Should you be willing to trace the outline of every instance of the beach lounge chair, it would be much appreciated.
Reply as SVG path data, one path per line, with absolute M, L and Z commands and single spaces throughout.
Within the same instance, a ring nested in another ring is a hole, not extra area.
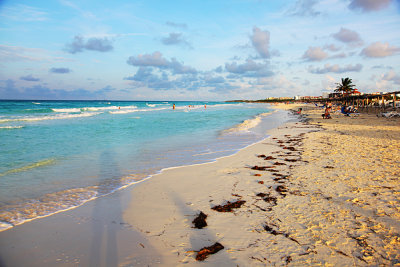
M 348 112 L 346 106 L 342 106 L 341 109 L 341 113 L 345 115 L 346 116 L 350 116 L 350 112 Z
M 350 116 L 352 114 L 353 116 L 357 116 L 360 115 L 355 108 L 343 106 L 341 108 L 341 113 L 345 115 L 346 116 Z

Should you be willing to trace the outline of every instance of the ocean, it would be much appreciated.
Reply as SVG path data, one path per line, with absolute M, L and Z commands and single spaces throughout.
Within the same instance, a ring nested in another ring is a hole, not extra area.
M 76 207 L 90 200 L 113 192 L 119 189 L 142 181 L 167 168 L 210 162 L 222 157 L 232 155 L 241 149 L 267 137 L 266 131 L 277 126 L 290 119 L 285 111 L 274 111 L 268 104 L 254 103 L 198 102 L 142 101 L 9 101 L 1 100 L 0 105 L 0 231 L 31 220 Z

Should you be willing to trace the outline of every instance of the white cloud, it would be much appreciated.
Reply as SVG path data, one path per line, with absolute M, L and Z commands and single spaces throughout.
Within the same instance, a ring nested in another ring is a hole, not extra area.
M 270 39 L 270 35 L 269 31 L 263 31 L 259 28 L 257 27 L 253 27 L 253 35 L 250 36 L 251 41 L 253 46 L 261 57 L 264 58 L 269 58 L 270 56 L 269 47 Z
M 361 10 L 362 12 L 366 12 L 377 11 L 385 8 L 389 6 L 392 1 L 393 0 L 352 0 L 349 5 L 349 8 L 355 10 Z
M 349 29 L 343 28 L 341 28 L 340 31 L 332 35 L 335 39 L 344 43 L 351 45 L 356 45 L 356 46 L 364 44 L 361 38 L 358 33 Z
M 309 47 L 307 51 L 303 54 L 302 58 L 308 61 L 320 61 L 328 57 L 328 55 L 322 48 L 318 47 Z
M 60 67 L 62 68 L 54 68 L 54 67 L 50 69 L 49 72 L 53 73 L 62 74 L 66 74 L 71 72 L 72 71 L 68 68 Z
M 351 64 L 344 66 L 340 66 L 337 64 L 332 65 L 328 64 L 325 64 L 323 68 L 315 68 L 309 67 L 308 71 L 311 73 L 316 74 L 323 74 L 331 72 L 334 73 L 356 72 L 360 72 L 361 71 L 363 67 L 361 64 L 351 65 Z
M 273 75 L 273 73 L 269 68 L 269 64 L 267 63 L 258 63 L 255 61 L 251 59 L 247 59 L 245 63 L 241 64 L 237 64 L 237 62 L 230 63 L 226 63 L 225 65 L 225 69 L 229 72 L 235 74 L 242 75 L 248 77 L 267 77 Z
M 139 55 L 135 57 L 133 56 L 129 57 L 127 63 L 134 66 L 146 66 L 161 67 L 165 67 L 168 65 L 168 61 L 162 56 L 161 52 L 156 51 L 152 54 L 139 54 Z
M 199 88 L 197 75 L 198 71 L 192 67 L 187 66 L 173 58 L 170 60 L 164 58 L 161 52 L 156 51 L 152 54 L 140 54 L 137 56 L 128 57 L 127 64 L 134 66 L 139 67 L 135 75 L 130 77 L 126 77 L 125 80 L 131 80 L 134 86 L 145 86 L 157 90 L 168 90 L 180 88 L 186 88 L 186 90 L 196 90 Z
M 31 74 L 30 75 L 22 76 L 21 75 L 20 80 L 21 80 L 32 82 L 36 82 L 41 80 L 38 78 L 33 77 Z
M 331 44 L 329 45 L 325 45 L 324 48 L 330 51 L 335 52 L 339 51 L 341 48 L 336 46 L 337 45 Z
M 182 36 L 182 33 L 169 33 L 168 37 L 163 37 L 161 40 L 161 42 L 165 45 L 180 45 L 184 47 L 191 48 L 193 48 L 192 47 L 188 41 Z
M 87 50 L 102 52 L 108 52 L 112 50 L 113 50 L 112 42 L 107 38 L 89 38 L 86 42 L 82 36 L 75 36 L 73 42 L 70 42 L 72 43 L 66 45 L 66 51 L 73 54 Z
M 333 76 L 327 74 L 327 75 L 324 76 L 324 79 L 321 80 L 321 85 L 325 90 L 332 91 L 336 88 L 336 84 L 337 82 L 334 77 L 331 77 Z
M 392 46 L 390 46 L 388 42 L 383 43 L 379 42 L 375 42 L 365 48 L 361 51 L 361 55 L 368 57 L 379 58 L 391 56 L 396 54 L 400 52 L 400 47 Z
M 343 53 L 340 53 L 330 56 L 331 59 L 338 58 L 345 58 L 348 56 L 346 54 L 342 52 Z
M 394 83 L 398 85 L 400 85 L 400 75 L 398 75 L 392 70 L 389 71 L 389 72 L 383 75 L 382 80 L 388 81 L 392 81 Z
M 152 54 L 140 54 L 137 56 L 132 56 L 127 59 L 127 64 L 134 66 L 143 67 L 154 67 L 162 69 L 168 69 L 172 70 L 174 74 L 196 74 L 197 70 L 194 68 L 183 64 L 179 62 L 174 58 L 167 60 L 158 50 Z

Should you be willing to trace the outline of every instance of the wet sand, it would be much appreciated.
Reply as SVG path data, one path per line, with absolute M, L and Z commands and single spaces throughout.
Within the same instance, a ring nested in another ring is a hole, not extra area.
M 141 183 L 88 203 L 79 208 L 27 223 L 0 233 L 0 265 L 11 266 L 89 266 L 191 266 L 204 265 L 209 266 L 322 265 L 357 265 L 361 266 L 380 265 L 395 265 L 400 263 L 400 182 L 400 119 L 378 118 L 374 115 L 361 114 L 357 117 L 347 117 L 334 113 L 331 120 L 322 120 L 321 115 L 323 111 L 310 106 L 302 106 L 308 120 L 288 123 L 269 132 L 270 137 L 231 156 L 220 159 L 213 163 L 169 169 Z M 203 261 L 196 261 L 196 255 L 201 249 L 217 243 L 222 245 L 223 249 L 206 257 Z M 194 228 L 193 221 L 201 210 L 206 216 L 207 225 L 201 229 Z M 297 109 L 299 105 L 279 105 L 284 109 Z

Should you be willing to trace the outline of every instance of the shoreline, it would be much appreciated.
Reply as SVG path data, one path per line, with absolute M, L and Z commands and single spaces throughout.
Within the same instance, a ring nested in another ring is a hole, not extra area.
M 283 138 L 288 134 L 287 128 L 294 137 L 292 130 L 296 128 L 298 134 L 302 134 L 316 129 L 313 127 L 298 127 L 301 122 L 290 122 L 271 130 L 269 137 L 240 151 L 230 158 L 220 159 L 216 162 L 199 168 L 189 166 L 165 172 L 158 176 L 154 177 L 151 183 L 142 185 L 133 196 L 130 207 L 124 215 L 124 219 L 145 235 L 156 249 L 163 252 L 162 266 L 196 265 L 194 258 L 197 252 L 203 247 L 210 246 L 217 242 L 228 248 L 228 253 L 238 253 L 244 250 L 243 245 L 235 241 L 235 239 L 245 240 L 253 239 L 253 232 L 262 232 L 262 213 L 273 207 L 265 199 L 263 203 L 259 203 L 267 194 L 259 196 L 268 184 L 274 188 L 271 198 L 276 200 L 283 194 L 284 178 L 280 179 L 280 176 L 275 176 L 279 183 L 272 185 L 269 180 L 275 179 L 274 174 L 285 176 L 280 173 L 291 172 L 283 164 L 274 169 L 270 169 L 265 172 L 253 169 L 255 165 L 246 165 L 241 168 L 234 166 L 241 164 L 250 158 L 259 158 L 255 161 L 260 163 L 266 160 L 259 157 L 262 150 L 268 156 L 268 151 L 273 154 L 278 151 L 272 151 L 276 144 L 274 139 Z M 256 264 L 252 261 L 247 261 L 247 254 L 231 259 L 225 255 L 211 255 L 208 264 L 226 266 Z M 233 214 L 212 212 L 212 206 L 220 205 L 245 199 L 246 203 Z M 193 229 L 192 222 L 200 211 L 208 215 L 207 223 L 210 225 L 203 230 Z M 232 240 L 226 241 L 231 230 L 238 234 Z M 248 219 L 255 229 L 251 230 L 247 229 L 243 231 L 242 227 L 246 227 Z M 223 224 L 233 226 L 227 233 Z M 248 218 L 252 213 L 257 213 L 255 218 Z M 234 221 L 230 221 L 228 216 L 235 216 Z M 245 191 L 249 195 L 239 194 L 239 191 Z M 241 209 L 250 209 L 242 213 Z M 239 184 L 246 187 L 239 189 Z M 161 202 L 160 206 L 153 205 Z M 277 150 L 283 152 L 283 148 Z M 229 178 L 235 178 L 234 182 Z M 155 192 L 150 196 L 149 192 Z M 255 227 L 257 220 L 259 225 Z M 250 201 L 246 198 L 251 197 Z M 215 224 L 213 228 L 211 224 Z
M 226 248 L 204 260 L 207 265 L 238 266 L 274 264 L 281 265 L 353 263 L 357 265 L 379 264 L 394 264 L 400 252 L 400 235 L 399 216 L 392 212 L 399 200 L 396 194 L 389 195 L 386 191 L 398 192 L 398 181 L 386 181 L 384 187 L 376 189 L 379 199 L 375 206 L 386 209 L 387 216 L 375 211 L 366 222 L 352 218 L 342 219 L 343 214 L 357 214 L 356 218 L 365 218 L 362 204 L 370 200 L 363 195 L 349 198 L 341 188 L 348 178 L 342 180 L 342 169 L 348 174 L 356 172 L 347 165 L 336 168 L 340 161 L 324 162 L 318 143 L 321 138 L 336 140 L 334 127 L 345 127 L 336 131 L 345 132 L 350 127 L 335 120 L 357 124 L 368 120 L 364 118 L 345 118 L 334 115 L 332 120 L 319 120 L 321 111 L 306 105 L 304 109 L 312 122 L 290 122 L 269 131 L 270 137 L 214 162 L 193 166 L 185 166 L 167 170 L 133 186 L 94 200 L 78 208 L 24 224 L 0 233 L 0 264 L 7 266 L 17 263 L 34 266 L 71 265 L 125 266 L 158 265 L 164 266 L 195 265 L 201 264 L 194 259 L 197 251 L 218 241 Z M 392 143 L 393 147 L 386 148 L 392 153 L 399 141 L 395 137 L 399 126 L 385 126 L 386 121 L 380 121 L 387 137 L 381 144 Z M 246 201 L 241 207 L 225 213 L 214 211 L 212 207 L 237 200 Z M 195 230 L 191 222 L 200 210 L 207 214 L 207 227 Z M 392 168 L 400 156 L 394 154 L 394 163 L 389 160 L 390 173 L 382 166 L 377 166 L 378 172 L 387 172 L 387 176 L 396 174 L 396 169 Z M 331 221 L 353 232 L 348 235 L 335 234 L 335 225 Z M 392 239 L 381 238 L 370 229 L 376 220 L 378 227 L 374 232 L 383 232 Z M 358 223 L 366 224 L 361 234 L 356 231 Z M 327 184 L 334 185 L 333 190 L 323 193 Z M 330 147 L 333 152 L 330 158 L 341 152 Z M 344 206 L 344 210 L 337 209 L 336 203 Z M 289 109 L 297 106 L 289 105 L 282 108 Z M 366 135 L 375 133 L 373 127 Z M 389 208 L 380 204 L 391 203 Z M 388 221 L 392 227 L 386 231 Z M 334 239 L 324 235 L 329 232 Z M 363 182 L 368 189 L 368 180 Z M 268 155 L 277 159 L 267 159 Z M 328 178 L 322 181 L 321 175 Z M 377 164 L 363 166 L 368 168 Z M 256 157 L 263 154 L 267 157 Z M 263 169 L 258 167 L 272 167 Z
M 0 233 L 0 262 L 7 266 L 7 262 L 14 263 L 28 264 L 34 266 L 51 266 L 58 263 L 71 264 L 72 260 L 83 265 L 91 263 L 92 256 L 90 240 L 97 240 L 99 235 L 104 237 L 103 226 L 115 234 L 131 237 L 128 241 L 124 238 L 116 238 L 114 242 L 123 243 L 117 247 L 126 247 L 126 242 L 134 244 L 137 251 L 136 259 L 146 258 L 145 263 L 153 262 L 157 252 L 144 236 L 122 218 L 122 212 L 128 208 L 132 192 L 136 191 L 138 183 L 113 193 L 89 201 L 78 207 L 61 212 L 22 224 L 16 226 Z M 99 254 L 104 254 L 115 264 L 125 257 L 132 256 L 132 249 L 123 249 L 112 255 L 105 250 L 104 244 L 96 244 Z M 213 164 L 220 159 L 234 157 L 243 150 L 256 144 L 252 144 L 232 155 L 224 156 L 213 161 L 192 166 L 182 166 L 169 168 L 153 176 L 163 175 L 164 171 L 171 171 L 187 167 L 202 167 Z M 83 236 L 86 240 L 80 246 L 74 247 L 74 239 L 82 241 Z M 105 207 L 113 207 L 105 214 L 98 212 Z M 30 254 L 25 258 L 18 257 L 21 252 Z M 142 252 L 142 245 L 152 252 L 146 253 Z M 102 265 L 105 261 L 100 255 L 96 255 Z M 44 250 L 53 252 L 46 256 L 42 255 Z M 61 236 L 70 242 L 59 240 L 57 236 Z M 141 181 L 138 185 L 153 180 L 151 179 Z M 81 251 L 85 251 L 85 255 L 80 255 Z M 161 261 L 161 256 L 155 262 Z M 117 218 L 113 220 L 108 217 Z M 34 244 L 33 248 L 28 246 Z M 63 249 L 52 249 L 61 247 Z
M 228 157 L 236 154 L 241 150 L 260 141 L 255 141 L 255 143 L 249 144 L 243 147 L 221 151 L 214 151 L 211 153 L 227 153 L 227 155 L 222 156 L 218 156 L 215 158 L 196 160 L 200 163 L 191 163 L 179 165 L 174 166 L 164 167 L 142 178 L 135 180 L 116 188 L 109 192 L 104 194 L 97 194 L 87 199 L 83 200 L 79 204 L 62 209 L 50 212 L 50 213 L 42 215 L 32 218 L 28 218 L 13 224 L 11 223 L 4 223 L 1 225 L 0 232 L 6 231 L 16 226 L 22 225 L 29 222 L 39 219 L 45 218 L 59 213 L 64 212 L 78 208 L 85 204 L 89 202 L 116 192 L 135 185 L 162 173 L 162 172 L 166 170 L 188 166 L 195 166 L 205 164 L 212 163 L 216 161 L 220 158 Z M 265 113 L 261 113 L 229 128 L 221 132 L 235 132 L 239 128 L 249 122 L 255 121 L 261 118 L 269 116 L 276 114 L 279 110 L 268 107 L 272 110 Z M 288 118 L 283 119 L 276 119 L 270 122 L 276 124 L 277 122 L 281 124 L 291 119 Z M 86 188 L 72 188 L 71 191 Z M 48 195 L 54 195 L 60 192 L 55 192 Z M 51 196 L 46 196 L 45 197 L 50 198 Z M 33 198 L 32 201 L 36 201 Z M 89 188 L 93 186 L 88 186 Z M 122 179 L 125 177 L 121 177 Z M 277 121 L 282 120 L 279 122 Z M 130 175 L 126 176 L 129 177 Z

